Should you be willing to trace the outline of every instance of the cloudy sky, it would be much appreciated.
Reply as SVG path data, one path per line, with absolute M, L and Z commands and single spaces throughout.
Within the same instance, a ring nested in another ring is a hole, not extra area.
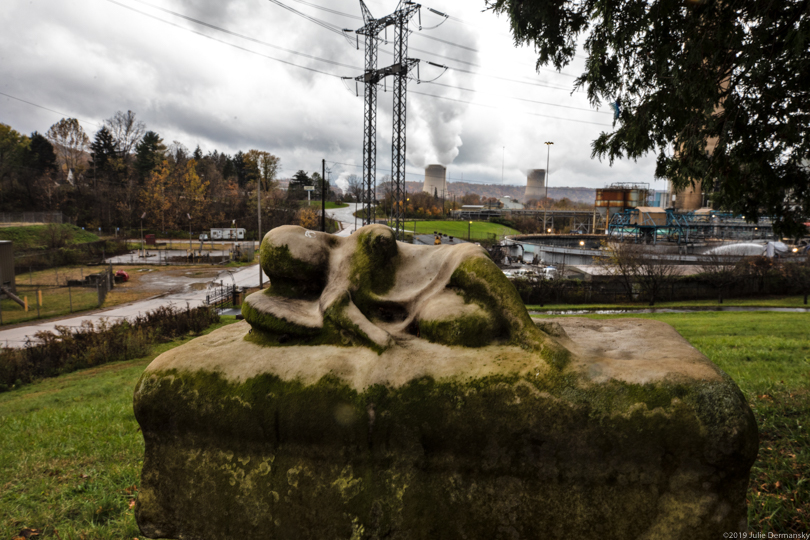
M 4 0 L 0 16 L 0 93 L 0 121 L 24 133 L 45 130 L 65 115 L 78 118 L 90 137 L 116 110 L 131 110 L 168 143 L 176 140 L 188 146 L 231 153 L 256 147 L 280 156 L 285 177 L 299 170 L 316 171 L 325 157 L 334 179 L 362 171 L 363 88 L 340 78 L 362 74 L 364 52 L 333 28 L 360 28 L 360 0 Z M 590 158 L 590 142 L 611 125 L 612 116 L 606 103 L 598 111 L 591 109 L 583 92 L 572 93 L 573 77 L 583 65 L 580 57 L 560 75 L 550 68 L 535 72 L 533 50 L 513 46 L 505 19 L 484 11 L 484 0 L 438 0 L 422 5 L 422 31 L 414 18 L 409 57 L 422 59 L 418 81 L 409 82 L 407 129 L 408 180 L 420 180 L 426 164 L 440 163 L 448 167 L 448 180 L 525 185 L 527 169 L 546 167 L 546 141 L 554 141 L 550 156 L 550 185 L 600 187 L 612 182 L 647 182 L 660 190 L 665 183 L 653 181 L 654 158 L 610 164 Z M 378 144 L 378 178 L 390 168 L 392 92 L 379 91 Z M 366 0 L 375 18 L 395 11 L 395 0 Z M 381 44 L 379 67 L 393 63 L 392 44 Z M 447 20 L 428 11 L 427 6 L 452 16 Z M 424 61 L 448 66 L 446 73 Z M 284 5 L 311 18 L 316 22 L 288 10 Z

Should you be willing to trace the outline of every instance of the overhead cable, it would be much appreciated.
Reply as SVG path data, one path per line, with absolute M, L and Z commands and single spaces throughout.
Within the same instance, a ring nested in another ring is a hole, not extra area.
M 310 16 L 291 7 L 278 0 L 267 0 L 270 2 L 291 12 L 319 26 L 344 37 L 350 40 L 345 31 L 336 25 L 321 20 Z
M 336 75 L 320 70 L 266 55 L 214 37 L 204 33 L 179 25 L 126 5 L 114 0 L 104 0 L 106 1 L 137 13 L 180 29 L 223 44 L 256 55 L 278 62 L 312 72 L 327 75 L 333 77 L 338 77 Z
M 0 95 L 1 95 L 14 100 L 51 112 L 61 115 L 64 117 L 73 117 L 66 113 L 55 110 L 20 98 L 11 95 L 0 91 Z M 83 120 L 79 121 L 98 127 L 101 127 L 97 124 L 89 121 Z
M 126 5 L 114 0 L 104 0 L 106 1 L 171 26 L 237 49 L 252 54 L 287 65 L 331 77 L 340 79 L 340 76 L 317 69 L 269 56 L 258 52 L 217 38 L 195 30 L 167 21 L 156 16 Z M 425 93 L 414 91 L 410 92 L 414 94 L 481 107 L 496 108 L 494 106 Z M 602 124 L 591 122 L 527 112 L 520 113 L 535 116 L 544 117 L 566 121 L 605 126 L 610 126 L 610 124 Z
M 203 26 L 240 38 L 296 55 L 338 66 L 360 71 L 361 68 L 354 66 L 310 55 L 286 48 L 282 47 L 239 33 L 193 18 L 174 11 L 163 8 L 142 0 L 131 0 L 133 1 Z

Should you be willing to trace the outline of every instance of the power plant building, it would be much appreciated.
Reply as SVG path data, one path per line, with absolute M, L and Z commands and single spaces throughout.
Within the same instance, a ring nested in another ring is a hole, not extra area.
M 524 198 L 524 201 L 533 200 L 542 200 L 546 194 L 545 190 L 546 170 L 544 169 L 533 169 L 529 171 L 527 179 L 527 185 Z
M 425 177 L 423 191 L 439 197 L 444 197 L 447 195 L 446 176 L 446 169 L 443 165 L 433 164 L 427 166 L 425 170 Z

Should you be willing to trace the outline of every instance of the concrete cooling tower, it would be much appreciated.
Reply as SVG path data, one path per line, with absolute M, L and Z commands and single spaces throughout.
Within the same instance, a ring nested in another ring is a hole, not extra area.
M 524 198 L 524 202 L 530 200 L 540 200 L 544 198 L 545 194 L 545 183 L 546 169 L 533 169 L 529 171 L 527 179 L 527 185 Z
M 434 164 L 432 165 L 428 165 L 425 170 L 425 177 L 423 189 L 426 192 L 432 195 L 438 195 L 439 197 L 446 196 L 446 169 L 443 165 Z

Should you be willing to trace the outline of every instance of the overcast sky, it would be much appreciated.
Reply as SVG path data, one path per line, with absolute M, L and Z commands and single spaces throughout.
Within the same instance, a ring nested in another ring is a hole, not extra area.
M 0 95 L 0 121 L 22 132 L 44 131 L 63 116 L 77 117 L 91 138 L 103 120 L 118 110 L 131 110 L 169 144 L 176 140 L 193 150 L 198 144 L 204 151 L 267 150 L 281 158 L 283 178 L 298 170 L 317 171 L 324 157 L 335 179 L 362 172 L 363 88 L 339 77 L 361 75 L 365 53 L 346 38 L 266 0 L 3 0 L 0 12 L 0 92 L 52 110 L 47 110 Z M 549 67 L 537 73 L 531 48 L 516 48 L 509 37 L 507 20 L 483 11 L 483 0 L 440 0 L 422 5 L 422 31 L 413 19 L 409 56 L 451 67 L 447 71 L 422 63 L 419 73 L 423 83 L 409 82 L 407 122 L 408 181 L 421 179 L 426 164 L 439 163 L 448 167 L 448 180 L 525 185 L 527 169 L 546 168 L 546 141 L 554 141 L 550 155 L 550 186 L 602 187 L 613 182 L 646 182 L 661 190 L 666 183 L 653 181 L 654 157 L 610 164 L 590 158 L 592 140 L 612 125 L 609 105 L 594 111 L 582 92 L 572 93 L 573 77 L 583 65 L 580 57 L 560 75 Z M 282 0 L 285 5 L 338 28 L 361 27 L 359 0 Z M 392 100 L 390 85 L 379 93 L 378 140 L 378 178 L 388 172 L 391 158 Z M 381 17 L 395 11 L 395 0 L 367 0 L 373 16 Z M 381 45 L 379 67 L 393 63 L 391 43 Z M 241 35 L 236 36 L 181 18 L 179 14 Z M 426 10 L 426 6 L 449 14 L 453 17 L 434 29 L 444 19 Z M 319 10 L 316 5 L 355 17 Z

